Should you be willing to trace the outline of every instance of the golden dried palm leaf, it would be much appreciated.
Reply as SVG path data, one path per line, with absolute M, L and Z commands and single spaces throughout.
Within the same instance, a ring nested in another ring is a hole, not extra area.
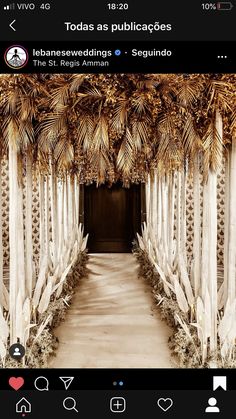
M 119 134 L 123 132 L 127 123 L 128 111 L 128 107 L 129 101 L 126 99 L 122 98 L 118 98 L 117 102 L 115 106 L 112 120 L 111 124 L 111 128 L 113 129 Z
M 99 101 L 104 98 L 103 94 L 95 86 L 91 86 L 91 85 L 84 89 L 84 93 L 82 94 L 81 92 L 81 98 L 88 101 L 92 101 L 93 102 L 98 100 Z
M 14 145 L 17 150 L 20 151 L 26 150 L 30 143 L 34 142 L 34 131 L 31 122 L 22 123 L 18 118 L 19 117 L 9 115 L 5 117 L 2 126 L 2 131 L 4 140 L 2 146 L 4 150 L 6 150 L 10 142 Z
M 178 76 L 171 74 L 163 74 L 159 75 L 158 73 L 156 83 L 156 89 L 165 104 L 171 104 L 173 101 L 173 97 L 175 97 L 177 93 L 177 89 L 178 83 L 176 79 L 178 79 Z
M 11 89 L 4 91 L 4 95 L 2 95 L 1 102 L 1 112 L 5 115 L 16 115 L 19 109 L 19 89 L 17 88 L 13 90 Z
M 85 75 L 83 74 L 74 74 L 76 75 L 72 75 L 70 82 L 69 90 L 73 93 L 78 91 L 79 89 L 82 85 L 85 78 Z
M 96 127 L 93 134 L 92 139 L 91 145 L 89 148 L 89 160 L 92 166 L 97 172 L 97 183 L 103 183 L 106 178 L 106 173 L 110 165 L 109 150 L 109 144 L 108 127 L 106 118 L 103 116 L 101 116 L 97 123 Z
M 182 106 L 187 108 L 191 108 L 194 103 L 199 98 L 199 94 L 203 88 L 203 84 L 200 79 L 199 81 L 199 76 L 195 77 L 184 77 L 182 78 L 177 86 L 177 97 L 178 103 Z
M 57 139 L 63 132 L 65 136 L 68 129 L 68 124 L 67 117 L 68 107 L 63 105 L 58 105 L 57 110 L 48 114 L 38 127 L 36 131 L 38 135 L 38 145 L 41 150 L 45 152 L 49 152 L 52 147 Z
M 35 116 L 36 108 L 35 102 L 30 91 L 27 91 L 27 87 L 19 85 L 14 90 L 10 89 L 3 96 L 0 105 L 0 110 L 3 114 L 2 131 L 2 148 L 3 152 L 6 152 L 9 142 L 14 143 L 17 150 L 23 152 L 26 150 L 29 145 L 33 144 L 35 140 L 35 136 L 32 121 L 33 117 Z
M 31 121 L 32 119 L 35 115 L 37 110 L 36 105 L 35 99 L 31 97 L 33 96 L 27 95 L 25 95 L 20 98 L 20 102 L 21 102 L 19 111 L 20 117 L 23 122 L 27 122 L 30 118 Z
M 131 98 L 132 108 L 133 112 L 139 117 L 146 114 L 149 110 L 149 104 L 146 95 L 141 93 L 142 92 L 138 92 Z
M 9 116 L 9 115 L 4 117 L 2 125 L 2 131 L 3 141 L 1 145 L 4 151 L 3 155 L 5 153 L 10 143 L 13 144 L 13 141 L 16 149 L 18 149 L 19 143 L 19 141 L 17 141 L 17 136 L 19 123 L 18 119 L 14 116 Z
M 61 170 L 68 169 L 72 166 L 74 159 L 74 150 L 72 145 L 69 139 L 66 135 L 61 135 L 57 142 L 53 151 L 53 155 L 55 160 L 55 162 L 57 169 Z
M 84 108 L 85 108 L 87 112 L 93 112 L 97 111 L 100 113 L 103 102 L 105 98 L 103 94 L 94 86 L 90 86 L 85 88 L 84 88 L 82 93 L 81 91 L 76 93 L 76 97 L 71 108 L 71 109 L 75 108 L 77 110 L 79 106 L 79 111 Z
M 117 167 L 117 168 L 124 176 L 128 176 L 133 167 L 135 151 L 134 146 L 133 138 L 129 129 L 130 128 L 126 128 L 126 131 L 122 142 L 119 150 L 116 163 Z
M 213 111 L 213 112 L 217 109 L 225 111 L 232 111 L 231 104 L 231 95 L 230 91 L 232 87 L 231 84 L 226 82 L 222 80 L 214 80 L 209 83 L 208 92 L 209 99 L 208 104 L 208 109 L 207 107 L 208 112 L 212 107 Z
M 185 123 L 182 135 L 182 143 L 184 150 L 185 155 L 190 156 L 191 156 L 193 159 L 195 154 L 201 147 L 202 146 L 200 138 L 195 128 L 194 123 L 194 119 L 191 114 L 188 114 Z
M 131 123 L 131 124 L 133 143 L 133 147 L 136 151 L 136 152 L 141 150 L 143 145 L 144 152 L 145 150 L 145 146 L 148 144 L 149 140 L 148 123 L 148 121 L 140 121 L 136 120 Z
M 94 129 L 92 148 L 94 152 L 99 151 L 104 148 L 104 149 L 109 150 L 109 144 L 108 127 L 106 118 L 103 116 L 101 116 L 98 121 L 95 130 Z
M 51 109 L 55 110 L 59 107 L 60 108 L 68 103 L 69 95 L 70 91 L 69 90 L 69 83 L 67 82 L 66 81 L 63 85 L 57 88 L 54 88 L 50 93 L 50 103 L 49 101 L 50 107 Z
M 168 171 L 172 166 L 179 167 L 183 162 L 183 150 L 181 140 L 182 138 L 179 130 L 176 126 L 174 118 L 169 110 L 169 113 L 162 114 L 159 120 L 158 126 L 159 138 L 159 144 L 157 152 L 155 159 L 158 166 L 160 170 Z
M 203 157 L 204 169 L 205 173 L 207 173 L 209 169 L 213 171 L 215 171 L 221 167 L 223 142 L 222 138 L 217 129 L 215 121 L 215 118 L 212 118 L 205 135 L 203 139 L 204 159 Z
M 157 84 L 157 82 L 154 76 L 156 76 L 151 74 L 149 75 L 145 75 L 145 76 L 142 80 L 138 80 L 136 85 L 138 90 L 149 90 L 155 88 Z
M 96 124 L 96 122 L 93 116 L 87 113 L 83 113 L 79 118 L 78 128 L 77 133 L 77 138 L 78 146 L 82 146 L 83 149 L 86 153 L 92 146 L 93 138 L 93 134 L 95 130 Z

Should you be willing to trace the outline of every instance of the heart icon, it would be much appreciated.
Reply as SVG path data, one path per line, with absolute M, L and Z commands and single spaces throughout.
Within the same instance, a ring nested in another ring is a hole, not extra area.
M 24 379 L 21 377 L 11 377 L 9 380 L 9 384 L 13 389 L 17 391 L 18 390 L 24 385 Z
M 169 410 L 171 408 L 173 404 L 173 400 L 169 398 L 162 398 L 158 399 L 157 403 L 160 408 L 165 412 Z

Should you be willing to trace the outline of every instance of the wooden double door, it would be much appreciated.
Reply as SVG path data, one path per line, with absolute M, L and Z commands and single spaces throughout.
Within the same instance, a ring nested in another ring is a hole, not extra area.
M 140 232 L 141 226 L 141 185 L 131 185 L 130 188 L 124 188 L 119 182 L 111 187 L 104 185 L 98 187 L 94 184 L 84 187 L 84 218 L 85 232 L 89 233 L 88 248 L 89 252 L 122 252 L 130 252 L 132 248 L 132 242 L 135 237 L 137 232 Z

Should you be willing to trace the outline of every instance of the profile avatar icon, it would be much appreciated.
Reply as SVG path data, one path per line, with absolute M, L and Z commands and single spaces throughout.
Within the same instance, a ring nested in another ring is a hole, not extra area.
M 216 406 L 217 404 L 217 400 L 213 397 L 211 398 L 209 398 L 208 402 L 208 406 L 205 410 L 206 413 L 219 413 L 220 411 L 220 409 Z
M 21 356 L 20 351 L 21 350 L 17 347 L 16 347 L 14 352 L 13 355 L 19 357 L 17 356 Z
M 23 47 L 22 46 L 14 45 L 7 49 L 4 56 L 5 61 L 8 66 L 14 69 L 20 69 L 24 67 L 27 64 L 28 60 L 28 54 L 27 50 Z
M 9 349 L 9 353 L 12 358 L 16 360 L 20 360 L 24 357 L 25 353 L 25 349 L 24 346 L 18 343 L 11 345 L 11 347 Z

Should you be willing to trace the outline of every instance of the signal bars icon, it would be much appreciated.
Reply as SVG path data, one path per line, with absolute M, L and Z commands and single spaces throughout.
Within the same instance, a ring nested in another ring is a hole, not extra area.
M 15 8 L 15 3 L 11 3 L 13 4 L 6 5 L 2 8 L 5 10 L 14 10 Z

